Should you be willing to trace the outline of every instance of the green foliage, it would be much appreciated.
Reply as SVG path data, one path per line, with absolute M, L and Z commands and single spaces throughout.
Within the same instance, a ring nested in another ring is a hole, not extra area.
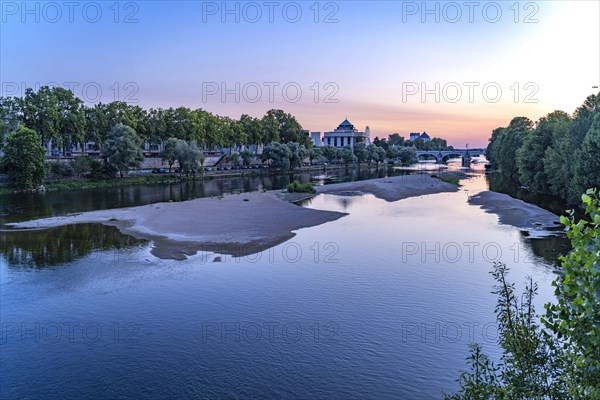
M 418 162 L 416 154 L 416 149 L 407 147 L 403 147 L 398 149 L 398 153 L 397 157 L 400 161 L 402 165 L 409 165 L 414 164 Z
M 553 282 L 558 303 L 547 305 L 547 324 L 558 337 L 562 339 L 568 365 L 573 366 L 572 386 L 569 394 L 576 398 L 600 398 L 600 198 L 596 189 L 590 189 L 581 197 L 590 221 L 580 220 L 576 222 L 572 211 L 569 217 L 561 217 L 561 222 L 565 225 L 567 233 L 572 245 L 572 251 L 565 256 L 560 257 L 563 273 Z
M 397 133 L 393 133 L 389 135 L 388 144 L 391 146 L 403 146 L 405 142 L 405 138 L 401 136 Z
M 331 146 L 321 147 L 322 151 L 322 155 L 329 161 L 335 161 L 340 159 L 341 157 L 341 153 L 339 149 L 335 147 Z
M 460 387 L 459 392 L 452 396 L 446 395 L 444 399 L 465 400 L 469 400 L 478 399 L 485 400 L 489 399 L 502 398 L 499 375 L 499 370 L 482 350 L 481 346 L 476 343 L 470 343 L 470 353 L 466 360 L 469 367 L 469 371 L 462 371 L 458 380 Z
M 349 146 L 344 146 L 344 147 L 340 149 L 340 157 L 343 162 L 347 165 L 357 162 L 357 158 L 354 154 L 353 149 Z
M 551 145 L 555 132 L 560 132 L 566 134 L 571 119 L 567 114 L 561 111 L 555 111 L 540 119 L 535 129 L 528 132 L 525 137 L 522 146 L 517 150 L 517 154 L 516 162 L 520 181 L 534 192 L 543 193 L 549 193 L 550 179 L 544 167 L 544 158 L 546 153 L 546 149 Z
M 310 139 L 302 127 L 295 118 L 295 117 L 290 114 L 284 112 L 283 110 L 274 109 L 268 111 L 265 118 L 272 127 L 274 127 L 282 143 L 295 142 L 306 146 L 310 146 Z M 272 138 L 273 141 L 276 138 Z
M 252 160 L 253 156 L 252 152 L 249 150 L 247 149 L 243 151 L 242 150 L 241 154 L 243 165 L 248 166 L 250 165 Z
M 377 164 L 384 161 L 386 156 L 386 152 L 384 149 L 373 144 L 369 144 L 366 148 L 368 156 L 368 161 L 370 165 L 371 162 L 375 162 Z
M 9 178 L 18 189 L 32 189 L 36 188 L 43 183 L 47 172 L 47 167 L 45 161 L 46 150 L 40 143 L 40 138 L 36 132 L 23 126 L 20 126 L 8 136 L 6 145 L 4 148 L 4 155 L 0 160 L 0 168 L 5 171 Z
M 292 152 L 288 146 L 284 144 L 275 142 L 272 142 L 265 146 L 263 151 L 262 158 L 263 162 L 270 162 L 272 167 L 276 169 L 289 170 L 291 166 L 290 160 L 293 156 Z
M 187 176 L 195 176 L 195 175 L 203 172 L 202 166 L 204 159 L 204 154 L 198 147 L 195 141 L 188 143 L 180 139 L 175 146 L 175 153 L 180 169 L 180 174 Z
M 289 162 L 291 169 L 295 169 L 301 167 L 304 159 L 307 157 L 308 153 L 307 149 L 302 145 L 298 143 L 294 142 L 285 143 L 289 149 L 291 154 Z
M 314 187 L 308 182 L 304 183 L 300 183 L 300 182 L 301 181 L 295 180 L 286 186 L 288 191 L 289 192 L 308 193 L 312 194 L 316 193 L 316 191 Z
M 176 152 L 177 147 L 182 140 L 177 138 L 171 137 L 164 143 L 164 147 L 161 156 L 162 161 L 168 162 L 169 167 L 169 171 L 171 173 L 172 167 L 177 160 L 177 150 Z
M 573 191 L 579 193 L 588 188 L 600 188 L 600 113 L 597 113 L 594 118 L 592 124 L 585 137 L 580 148 L 576 152 L 575 157 L 574 174 L 575 178 L 573 182 Z
M 101 150 L 102 157 L 105 159 L 105 163 L 116 170 L 119 174 L 121 179 L 128 172 L 130 168 L 138 168 L 141 164 L 144 158 L 141 149 L 142 141 L 136 133 L 134 129 L 126 125 L 116 124 L 112 130 Z
M 449 183 L 456 185 L 459 185 L 460 179 L 459 175 L 455 173 L 441 173 L 443 174 L 436 175 L 432 175 L 432 177 L 436 178 L 444 182 Z
M 75 174 L 73 163 L 67 163 L 59 161 L 51 161 L 47 163 L 48 167 L 49 173 L 55 177 L 61 178 L 65 178 L 74 176 Z
M 363 142 L 359 142 L 354 146 L 353 151 L 359 164 L 368 162 L 369 160 L 369 152 L 367 149 L 367 145 Z
M 447 399 L 534 399 L 600 399 L 600 198 L 596 189 L 590 189 L 582 198 L 589 219 L 576 222 L 572 212 L 570 217 L 561 217 L 561 221 L 565 226 L 573 249 L 568 255 L 560 257 L 563 273 L 553 281 L 557 302 L 545 304 L 546 314 L 540 320 L 532 303 L 538 286 L 529 278 L 523 294 L 520 298 L 514 294 L 514 285 L 507 281 L 508 268 L 503 264 L 496 264 L 493 273 L 496 283 L 493 293 L 498 297 L 496 316 L 499 333 L 499 344 L 503 350 L 502 363 L 498 368 L 494 367 L 481 352 L 480 346 L 473 346 L 468 361 L 471 371 L 462 373 L 459 379 L 460 391 Z
M 517 151 L 521 146 L 525 137 L 529 134 L 533 125 L 532 121 L 525 117 L 517 117 L 512 120 L 507 128 L 503 128 L 495 131 L 488 147 L 487 152 L 492 156 L 493 164 L 505 174 L 514 178 L 518 178 L 518 172 L 516 158 Z
M 531 129 L 531 122 L 523 117 L 515 118 L 508 127 L 494 129 L 487 150 L 487 157 L 492 167 L 497 169 L 526 186 L 533 192 L 557 196 L 572 204 L 579 202 L 579 194 L 591 187 L 600 187 L 600 102 L 600 94 L 589 96 L 575 112 L 572 118 L 562 111 L 555 111 L 540 119 L 536 124 L 535 129 Z

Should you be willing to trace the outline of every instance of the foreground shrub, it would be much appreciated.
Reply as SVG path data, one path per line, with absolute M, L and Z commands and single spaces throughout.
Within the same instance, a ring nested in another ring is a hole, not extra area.
M 555 280 L 557 302 L 545 304 L 546 314 L 540 318 L 533 306 L 533 299 L 537 291 L 537 285 L 529 278 L 522 296 L 514 295 L 514 284 L 507 282 L 508 269 L 505 264 L 497 263 L 492 273 L 496 281 L 494 293 L 498 296 L 496 312 L 499 335 L 498 341 L 502 351 L 501 363 L 496 367 L 482 352 L 480 345 L 472 344 L 470 355 L 467 359 L 469 370 L 461 373 L 459 380 L 460 388 L 456 394 L 445 398 L 453 399 L 600 399 L 600 199 L 595 189 L 590 189 L 582 198 L 589 219 L 576 222 L 572 211 L 569 217 L 560 217 L 572 245 L 571 253 L 560 257 L 563 272 Z
M 298 180 L 294 180 L 294 181 L 289 184 L 288 184 L 287 188 L 288 192 L 308 193 L 312 194 L 316 193 L 316 191 L 313 186 L 309 183 L 308 182 L 304 183 L 300 183 Z

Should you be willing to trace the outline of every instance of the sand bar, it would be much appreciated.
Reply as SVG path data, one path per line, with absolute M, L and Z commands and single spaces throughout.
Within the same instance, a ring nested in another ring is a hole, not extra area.
M 338 183 L 316 187 L 318 193 L 325 193 L 348 196 L 353 195 L 372 194 L 376 197 L 391 202 L 411 197 L 446 192 L 457 192 L 460 188 L 456 185 L 444 182 L 427 174 L 419 174 L 417 175 L 405 175 L 361 181 Z
M 346 215 L 345 213 L 304 208 L 290 203 L 311 196 L 303 193 L 287 193 L 281 190 L 262 193 L 257 192 L 223 196 L 218 198 L 204 198 L 181 202 L 162 203 L 126 208 L 94 211 L 9 224 L 14 229 L 42 229 L 73 224 L 94 223 L 116 226 L 121 232 L 137 238 L 151 240 L 153 244 L 152 253 L 159 258 L 184 259 L 200 251 L 212 251 L 217 253 L 241 256 L 257 253 L 295 237 L 294 231 L 336 220 Z M 458 187 L 424 175 L 412 175 L 335 184 L 318 187 L 317 192 L 341 195 L 360 195 L 368 193 L 390 202 L 410 197 L 443 192 L 456 192 Z
M 496 214 L 501 224 L 510 225 L 529 232 L 532 236 L 545 236 L 556 233 L 556 229 L 560 227 L 559 217 L 551 212 L 534 205 L 512 197 L 506 194 L 488 191 L 485 191 L 470 197 L 469 204 L 480 206 L 485 212 Z

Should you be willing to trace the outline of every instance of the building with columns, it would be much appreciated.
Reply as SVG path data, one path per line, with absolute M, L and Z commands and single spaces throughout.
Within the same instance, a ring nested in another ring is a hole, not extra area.
M 323 146 L 343 147 L 348 145 L 352 148 L 356 143 L 363 142 L 366 144 L 370 144 L 370 131 L 368 126 L 366 127 L 365 132 L 360 132 L 346 119 L 333 131 L 324 133 L 323 142 Z

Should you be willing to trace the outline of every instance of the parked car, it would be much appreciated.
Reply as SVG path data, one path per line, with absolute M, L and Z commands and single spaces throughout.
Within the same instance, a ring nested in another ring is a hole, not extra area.
M 163 168 L 160 168 L 152 170 L 152 173 L 155 174 L 161 174 L 170 172 L 167 170 L 169 169 Z

